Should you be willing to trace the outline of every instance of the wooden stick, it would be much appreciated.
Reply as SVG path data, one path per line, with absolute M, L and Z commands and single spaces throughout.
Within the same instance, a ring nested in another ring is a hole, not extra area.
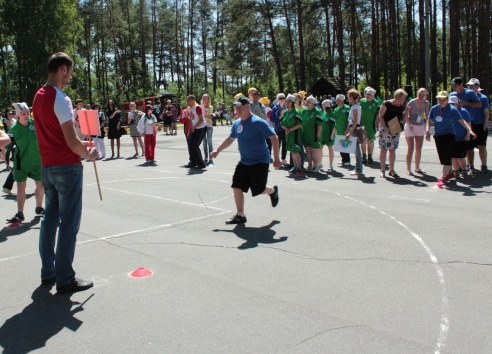
M 93 162 L 94 166 L 95 173 L 96 177 L 97 184 L 100 198 L 101 202 L 103 200 L 102 195 L 102 193 L 99 180 L 97 168 L 95 159 Z M 90 144 L 92 142 L 92 138 L 90 134 L 88 134 Z

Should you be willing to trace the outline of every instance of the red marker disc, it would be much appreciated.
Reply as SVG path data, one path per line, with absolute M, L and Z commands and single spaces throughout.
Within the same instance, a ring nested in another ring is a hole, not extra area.
M 135 278 L 145 278 L 150 276 L 154 273 L 153 272 L 143 267 L 139 268 L 138 268 L 129 274 L 130 277 Z

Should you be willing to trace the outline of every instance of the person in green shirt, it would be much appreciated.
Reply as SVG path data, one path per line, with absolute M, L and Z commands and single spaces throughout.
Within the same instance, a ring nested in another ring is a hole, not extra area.
M 326 171 L 330 172 L 334 170 L 333 166 L 334 156 L 334 142 L 336 131 L 336 124 L 335 120 L 333 116 L 333 111 L 331 107 L 332 103 L 328 98 L 322 102 L 323 113 L 322 114 L 322 126 L 320 143 L 322 144 L 321 150 L 325 144 L 328 148 L 329 160 L 329 167 Z
M 25 102 L 12 104 L 15 108 L 18 119 L 16 123 L 9 129 L 9 135 L 16 147 L 13 157 L 13 171 L 14 179 L 17 184 L 17 202 L 18 212 L 11 218 L 6 220 L 9 222 L 21 222 L 25 220 L 24 213 L 24 207 L 26 199 L 26 182 L 28 177 L 34 180 L 36 185 L 35 193 L 36 205 L 35 212 L 38 216 L 44 214 L 44 209 L 42 206 L 44 194 L 44 189 L 42 184 L 41 169 L 41 158 L 39 152 L 38 143 L 33 118 L 30 117 L 29 108 Z
M 286 98 L 286 110 L 283 111 L 281 121 L 281 127 L 285 130 L 287 151 L 291 152 L 294 165 L 294 167 L 289 171 L 298 175 L 304 175 L 302 169 L 300 152 L 301 148 L 300 144 L 302 135 L 302 118 L 300 113 L 294 106 L 295 100 L 295 96 L 289 94 Z
M 342 94 L 338 94 L 336 97 L 336 102 L 337 106 L 332 113 L 336 123 L 336 129 L 337 135 L 344 135 L 347 128 L 349 112 L 350 111 L 350 107 L 344 103 L 346 97 Z M 341 152 L 340 153 L 342 159 L 338 166 L 350 166 L 350 154 Z
M 371 87 L 367 87 L 364 91 L 364 95 L 365 97 L 360 100 L 362 122 L 368 137 L 367 142 L 361 143 L 362 155 L 362 164 L 372 164 L 373 162 L 372 156 L 374 148 L 374 144 L 376 129 L 376 120 L 378 116 L 381 103 L 375 98 L 376 90 Z
M 313 96 L 309 96 L 306 100 L 306 107 L 301 114 L 303 122 L 302 125 L 303 130 L 302 138 L 306 153 L 306 157 L 308 164 L 307 171 L 318 173 L 321 167 L 321 156 L 322 158 L 321 145 L 319 141 L 321 136 L 322 114 L 321 110 L 315 106 L 317 101 Z

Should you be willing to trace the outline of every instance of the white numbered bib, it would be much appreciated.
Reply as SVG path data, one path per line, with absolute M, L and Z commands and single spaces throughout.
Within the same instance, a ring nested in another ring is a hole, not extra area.
M 422 115 L 418 115 L 417 120 L 416 119 L 417 123 L 421 123 L 422 119 Z

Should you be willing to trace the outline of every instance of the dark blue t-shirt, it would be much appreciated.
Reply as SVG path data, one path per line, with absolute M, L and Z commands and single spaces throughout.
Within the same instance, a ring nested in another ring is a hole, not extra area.
M 467 129 L 462 126 L 458 121 L 454 121 L 455 134 L 455 140 L 456 142 L 460 141 L 464 141 L 465 138 L 467 134 Z M 471 121 L 471 118 L 467 110 L 462 107 L 459 110 L 464 121 L 465 120 L 469 125 Z
M 470 89 L 465 88 L 461 93 L 453 92 L 448 95 L 451 96 L 456 96 L 460 99 L 458 100 L 463 100 L 469 102 L 479 102 L 481 101 L 477 94 L 472 90 Z M 473 108 L 469 106 L 462 106 L 469 112 L 471 119 L 472 122 L 475 123 L 475 119 L 479 119 L 479 115 L 482 115 L 482 123 L 483 121 L 483 112 L 482 108 Z
M 270 154 L 267 146 L 266 139 L 276 134 L 266 121 L 259 117 L 252 114 L 247 120 L 237 119 L 232 125 L 230 133 L 230 137 L 238 140 L 238 144 L 240 155 L 240 162 L 245 165 L 253 165 L 259 163 L 270 164 Z
M 463 118 L 458 110 L 458 109 L 449 104 L 445 108 L 441 108 L 439 103 L 431 108 L 429 115 L 429 119 L 433 120 L 434 124 L 434 135 L 438 136 L 442 135 L 451 134 L 455 135 L 454 121 L 458 124 L 458 120 Z

